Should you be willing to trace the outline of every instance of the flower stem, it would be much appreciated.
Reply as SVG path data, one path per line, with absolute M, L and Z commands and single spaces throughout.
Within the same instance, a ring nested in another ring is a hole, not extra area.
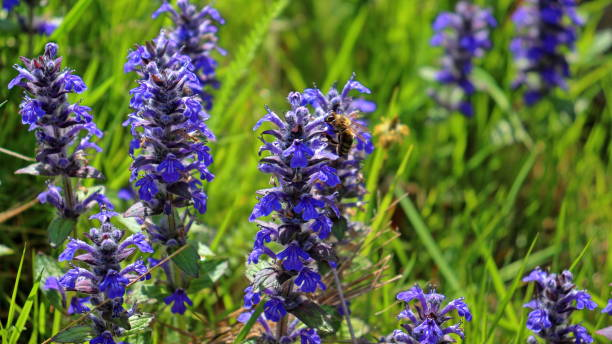
M 280 342 L 283 337 L 287 335 L 288 316 L 284 316 L 280 321 L 277 326 L 277 341 Z M 292 283 L 287 283 L 283 289 L 283 295 L 284 297 L 288 297 L 292 290 L 293 283 L 291 282 Z
M 357 342 L 350 318 L 349 312 L 343 292 L 342 287 L 336 268 L 332 267 L 331 266 L 331 270 L 333 274 L 335 283 L 337 288 L 339 297 L 340 297 L 342 309 L 346 320 L 347 325 L 351 338 L 352 344 L 357 344 Z
M 76 204 L 76 196 L 73 188 L 71 179 L 63 174 L 62 179 L 64 193 L 64 197 L 66 204 L 67 209 L 69 209 L 70 213 L 75 210 Z M 73 231 L 73 236 L 77 239 L 77 229 L 75 224 Z

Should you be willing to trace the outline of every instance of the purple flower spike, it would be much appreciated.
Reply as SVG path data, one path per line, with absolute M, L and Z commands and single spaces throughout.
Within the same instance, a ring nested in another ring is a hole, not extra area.
M 492 45 L 490 38 L 490 29 L 496 27 L 497 23 L 490 10 L 481 8 L 467 1 L 461 1 L 456 4 L 455 13 L 443 12 L 437 17 L 433 25 L 435 33 L 431 41 L 431 46 L 440 46 L 444 48 L 445 54 L 441 62 L 442 67 L 437 73 L 436 80 L 445 88 L 459 89 L 464 96 L 458 101 L 451 100 L 444 92 L 432 91 L 431 95 L 438 104 L 450 110 L 456 110 L 469 117 L 473 116 L 473 110 L 471 102 L 471 97 L 476 90 L 470 78 L 474 59 L 483 57 Z
M 191 306 L 194 304 L 187 295 L 183 289 L 179 288 L 174 291 L 173 294 L 165 298 L 164 297 L 164 302 L 168 305 L 172 303 L 171 311 L 175 314 L 184 314 L 187 309 L 187 305 Z
M 19 74 L 8 85 L 8 89 L 19 85 L 25 92 L 20 108 L 22 123 L 29 126 L 29 130 L 34 131 L 38 147 L 36 157 L 37 163 L 21 169 L 17 173 L 54 177 L 61 176 L 73 178 L 103 178 L 102 173 L 87 164 L 88 152 L 102 150 L 92 140 L 93 136 L 102 136 L 102 132 L 95 125 L 90 107 L 68 103 L 68 93 L 80 93 L 87 89 L 82 79 L 69 69 L 61 69 L 62 57 L 57 57 L 58 47 L 56 43 L 46 43 L 44 55 L 31 59 L 21 57 L 24 66 L 14 65 Z M 64 202 L 58 188 L 49 183 L 49 190 L 40 194 L 38 199 L 43 203 L 47 202 L 55 206 L 62 217 L 74 219 L 88 209 L 87 204 L 82 204 L 75 194 L 68 196 L 72 202 Z
M 535 286 L 534 299 L 523 306 L 532 309 L 528 316 L 526 327 L 548 343 L 591 343 L 593 340 L 583 326 L 570 324 L 571 314 L 576 310 L 586 309 L 593 310 L 598 306 L 593 302 L 590 295 L 585 290 L 576 290 L 573 281 L 573 275 L 565 269 L 561 274 L 549 273 L 537 267 L 522 280 L 526 282 L 532 282 Z M 538 342 L 533 335 L 529 339 L 529 343 Z
M 367 156 L 373 152 L 374 147 L 371 135 L 366 131 L 367 123 L 360 116 L 375 111 L 376 104 L 363 98 L 353 98 L 354 94 L 368 95 L 372 92 L 355 78 L 353 74 L 340 91 L 334 86 L 325 94 L 317 88 L 305 89 L 304 94 L 304 100 L 313 107 L 315 115 L 319 120 L 325 121 L 332 114 L 350 117 L 352 122 L 351 129 L 356 135 L 350 148 L 345 155 L 340 154 L 340 139 L 333 125 L 329 123 L 325 124 L 327 139 L 326 156 L 330 157 L 330 162 L 317 168 L 319 170 L 312 177 L 311 182 L 320 182 L 326 184 L 319 187 L 326 190 L 322 193 L 330 194 L 336 193 L 337 205 L 340 210 L 340 215 L 348 219 L 355 208 L 359 208 L 363 205 L 363 201 L 366 191 L 362 169 L 363 162 Z M 333 219 L 335 223 L 338 219 Z
M 87 317 L 92 321 L 95 337 L 91 342 L 103 343 L 114 342 L 113 334 L 123 333 L 124 329 L 120 326 L 121 320 L 129 318 L 133 313 L 123 308 L 125 294 L 127 285 L 132 281 L 136 281 L 140 275 L 147 271 L 142 261 L 138 260 L 122 268 L 122 262 L 129 258 L 136 250 L 131 246 L 136 246 L 143 253 L 149 253 L 154 252 L 142 233 L 136 233 L 123 240 L 124 232 L 116 228 L 110 221 L 110 216 L 103 216 L 99 227 L 91 228 L 86 237 L 90 242 L 72 239 L 67 243 L 65 249 L 60 256 L 61 261 L 70 261 L 73 268 L 68 271 L 58 280 L 54 278 L 49 278 L 46 285 L 59 290 L 63 294 L 67 291 L 73 291 L 80 294 L 71 298 L 68 313 L 72 314 L 89 312 L 90 310 L 86 303 L 98 306 Z M 92 194 L 87 202 L 99 202 L 103 213 L 114 206 L 101 194 Z M 81 293 L 88 296 L 81 298 Z
M 213 104 L 209 88 L 218 88 L 220 84 L 216 77 L 217 62 L 213 56 L 214 50 L 224 56 L 226 52 L 217 45 L 218 40 L 217 33 L 219 24 L 226 23 L 217 10 L 210 6 L 206 6 L 199 10 L 187 0 L 179 0 L 177 4 L 180 11 L 176 11 L 166 0 L 158 10 L 153 13 L 153 19 L 164 13 L 168 13 L 174 23 L 174 28 L 168 34 L 169 41 L 174 50 L 179 50 L 190 59 L 194 67 L 194 72 L 197 76 L 197 82 L 188 85 L 202 98 L 206 110 L 210 110 Z
M 167 213 L 173 208 L 183 208 L 191 204 L 201 213 L 206 212 L 206 196 L 203 190 L 203 180 L 210 181 L 214 176 L 207 170 L 213 160 L 210 154 L 210 149 L 205 145 L 207 138 L 214 137 L 204 122 L 209 117 L 204 108 L 200 97 L 188 90 L 200 82 L 194 73 L 194 67 L 190 60 L 162 31 L 156 39 L 146 45 L 138 47 L 129 54 L 126 70 L 135 70 L 140 77 L 139 86 L 132 90 L 132 100 L 130 104 L 134 111 L 124 124 L 130 126 L 133 137 L 132 154 L 134 160 L 131 167 L 132 179 L 141 201 L 133 210 L 141 209 L 131 216 L 142 217 Z M 140 148 L 140 152 L 134 153 L 136 148 Z M 179 240 L 175 237 L 170 239 Z
M 557 87 L 567 89 L 566 79 L 570 76 L 569 66 L 565 52 L 566 49 L 573 50 L 576 42 L 578 29 L 583 23 L 576 13 L 577 2 L 573 0 L 526 0 L 513 15 L 512 19 L 516 26 L 517 34 L 511 43 L 510 48 L 517 62 L 519 71 L 513 85 L 516 89 L 523 86 L 526 90 L 524 96 L 525 103 L 530 106 L 535 104 Z
M 267 258 L 276 268 L 264 268 L 251 278 L 252 285 L 245 289 L 244 306 L 250 311 L 258 304 L 264 301 L 264 314 L 259 321 L 266 330 L 262 337 L 281 343 L 292 343 L 298 340 L 306 344 L 320 343 L 320 338 L 315 330 L 292 325 L 287 328 L 287 333 L 272 333 L 266 321 L 280 322 L 302 293 L 312 293 L 326 288 L 318 269 L 321 263 L 334 266 L 336 260 L 334 248 L 323 240 L 329 236 L 333 223 L 331 217 L 338 217 L 337 193 L 327 187 L 340 185 L 339 173 L 331 164 L 337 157 L 329 143 L 328 126 L 322 117 L 312 113 L 308 107 L 310 103 L 306 95 L 298 92 L 291 92 L 287 98 L 290 108 L 282 117 L 266 107 L 266 115 L 255 124 L 255 130 L 265 123 L 273 127 L 263 132 L 262 145 L 259 152 L 262 156 L 258 167 L 260 171 L 270 174 L 274 181 L 274 187 L 258 191 L 260 197 L 248 220 L 256 223 L 260 228 L 255 237 L 253 248 L 247 260 L 249 264 L 256 264 Z M 364 86 L 351 79 L 346 94 L 353 88 L 365 92 Z M 294 286 L 289 292 L 281 285 L 290 283 Z M 350 97 L 345 94 L 345 100 L 350 108 Z M 261 217 L 268 217 L 268 222 L 261 221 Z M 325 96 L 319 100 L 324 105 Z
M 471 321 L 472 317 L 471 313 L 467 305 L 462 298 L 455 299 L 449 302 L 445 307 L 441 307 L 444 300 L 445 296 L 434 291 L 426 293 L 417 285 L 406 291 L 398 293 L 396 298 L 405 303 L 405 309 L 399 314 L 398 319 L 404 319 L 410 321 L 402 325 L 405 331 L 397 330 L 387 337 L 383 338 L 383 342 L 414 344 L 439 344 L 451 342 L 450 334 L 455 334 L 462 338 L 464 334 L 460 323 L 448 326 L 445 323 L 453 318 L 447 315 L 452 311 L 456 311 L 459 316 Z

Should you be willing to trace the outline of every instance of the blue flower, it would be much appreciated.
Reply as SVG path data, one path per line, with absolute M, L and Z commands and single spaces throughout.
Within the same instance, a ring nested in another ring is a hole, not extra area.
M 535 282 L 534 299 L 523 306 L 533 310 L 529 313 L 526 326 L 545 341 L 553 343 L 570 341 L 570 334 L 574 334 L 574 342 L 579 343 L 588 343 L 592 341 L 587 331 L 579 325 L 571 325 L 570 320 L 571 314 L 576 310 L 585 309 L 594 310 L 597 306 L 586 291 L 576 290 L 571 272 L 566 270 L 559 274 L 549 273 L 537 267 L 522 280 L 528 282 Z M 530 340 L 537 341 L 533 335 Z
M 261 299 L 260 298 L 260 294 L 257 292 L 253 291 L 253 287 L 252 286 L 248 286 L 244 291 L 245 295 L 244 296 L 244 306 L 245 308 L 249 308 L 253 307 L 259 303 Z
M 321 344 L 322 342 L 320 337 L 315 329 L 312 329 L 308 328 L 306 329 L 301 329 L 299 333 L 301 344 Z
M 319 237 L 320 239 L 324 239 L 328 238 L 331 232 L 333 224 L 332 222 L 327 216 L 323 215 L 319 215 L 312 223 L 310 227 L 314 232 L 318 232 L 319 233 Z
M 90 140 L 92 136 L 102 136 L 102 132 L 95 125 L 89 107 L 78 104 L 69 104 L 67 94 L 83 92 L 86 88 L 81 78 L 68 69 L 61 70 L 62 57 L 57 57 L 58 47 L 56 43 L 46 43 L 44 55 L 31 59 L 21 57 L 24 66 L 13 65 L 19 74 L 8 83 L 9 89 L 18 86 L 27 91 L 19 108 L 23 124 L 29 125 L 29 130 L 34 130 L 38 148 L 36 156 L 37 163 L 17 171 L 19 173 L 42 175 L 49 177 L 64 176 L 72 178 L 103 178 L 102 173 L 88 165 L 88 159 L 83 158 L 92 149 L 100 151 L 100 147 Z M 73 202 L 66 203 L 54 194 L 56 190 L 50 190 L 50 193 L 44 193 L 39 196 L 40 201 L 46 201 L 55 206 L 62 217 L 75 219 L 87 209 L 74 193 L 68 196 Z M 55 188 L 51 183 L 49 188 Z
M 80 298 L 75 296 L 71 299 L 69 308 L 68 309 L 68 314 L 77 314 L 89 312 L 90 308 L 84 305 L 84 304 L 89 302 L 91 298 L 89 297 Z
M 165 298 L 164 297 L 164 302 L 168 305 L 172 303 L 171 312 L 175 314 L 184 314 L 187 308 L 186 304 L 192 307 L 193 303 L 187 295 L 183 289 L 179 288 L 173 292 L 173 294 Z
M 26 100 L 20 104 L 20 113 L 22 116 L 22 124 L 30 124 L 30 130 L 37 128 L 37 123 L 46 113 L 41 107 L 41 103 L 37 100 L 27 100 L 27 97 Z
M 264 312 L 267 318 L 268 319 L 275 322 L 280 322 L 281 318 L 285 316 L 287 312 L 285 309 L 281 300 L 277 298 L 272 298 L 264 304 Z
M 461 90 L 463 97 L 457 101 L 450 96 L 443 92 L 434 91 L 430 94 L 438 104 L 450 110 L 457 110 L 469 117 L 473 115 L 473 108 L 471 104 L 471 95 L 475 92 L 475 88 L 470 79 L 470 75 L 473 68 L 473 60 L 483 56 L 491 47 L 489 32 L 490 28 L 496 27 L 497 23 L 490 10 L 484 10 L 477 6 L 466 1 L 461 1 L 456 4 L 455 13 L 444 12 L 439 15 L 433 23 L 434 35 L 431 40 L 431 46 L 444 46 L 445 54 L 442 60 L 442 68 L 437 72 L 436 79 L 444 87 L 449 87 Z
M 140 77 L 139 86 L 129 91 L 132 95 L 130 106 L 134 111 L 123 124 L 129 125 L 134 138 L 130 146 L 130 154 L 134 160 L 131 166 L 131 179 L 138 191 L 141 202 L 128 211 L 130 216 L 141 217 L 148 215 L 168 214 L 172 209 L 184 208 L 192 206 L 201 214 L 207 211 L 207 197 L 203 190 L 202 184 L 204 180 L 211 181 L 215 176 L 207 169 L 213 160 L 210 154 L 210 148 L 205 145 L 206 139 L 213 140 L 214 136 L 205 123 L 209 116 L 204 109 L 201 97 L 191 92 L 200 87 L 200 82 L 194 73 L 194 66 L 190 58 L 182 53 L 186 52 L 162 31 L 158 37 L 144 46 L 139 46 L 128 55 L 128 61 L 123 68 L 127 71 L 135 71 Z M 162 236 L 166 238 L 163 244 L 177 244 L 178 234 L 173 232 Z
M 407 333 L 397 330 L 386 338 L 401 343 L 410 343 L 435 344 L 442 343 L 443 338 L 447 335 L 451 334 L 455 334 L 463 338 L 464 336 L 460 323 L 449 326 L 444 324 L 452 318 L 448 316 L 449 312 L 456 310 L 459 316 L 471 322 L 472 316 L 467 305 L 462 298 L 455 299 L 451 301 L 443 308 L 440 307 L 445 298 L 445 296 L 434 291 L 426 293 L 416 284 L 414 287 L 406 291 L 401 292 L 397 294 L 396 298 L 401 301 L 405 302 L 405 309 L 398 315 L 398 319 L 404 319 L 411 322 L 402 326 L 410 332 Z M 412 304 L 413 309 L 409 308 Z
M 105 331 L 98 336 L 92 339 L 91 338 L 90 344 L 116 344 L 111 333 L 109 331 Z
M 528 0 L 523 3 L 514 14 L 512 18 L 516 26 L 517 34 L 511 43 L 510 49 L 519 65 L 519 73 L 513 84 L 514 88 L 525 87 L 524 100 L 527 105 L 533 105 L 539 101 L 556 87 L 567 89 L 566 79 L 570 76 L 569 65 L 564 50 L 573 50 L 577 36 L 577 28 L 583 23 L 576 13 L 577 3 L 573 0 Z M 569 20 L 565 21 L 566 16 Z
M 602 308 L 602 313 L 605 313 L 609 315 L 612 315 L 612 299 L 609 299 L 607 305 L 603 310 Z
M 10 12 L 13 8 L 19 4 L 19 0 L 3 0 L 3 8 L 8 11 Z
M 293 243 L 286 248 L 280 252 L 276 255 L 278 259 L 284 259 L 283 263 L 283 267 L 288 270 L 301 271 L 303 266 L 302 260 L 309 260 L 310 256 L 305 252 L 297 244 Z
M 309 195 L 305 195 L 301 197 L 299 203 L 294 207 L 294 211 L 298 213 L 302 213 L 302 217 L 304 221 L 306 221 L 320 217 L 316 209 L 321 208 L 325 206 L 324 202 L 316 199 Z
M 549 316 L 546 310 L 541 309 L 537 309 L 529 313 L 527 321 L 527 328 L 535 332 L 539 332 L 543 329 L 552 327 Z
M 79 76 L 69 73 L 65 75 L 64 79 L 65 89 L 68 91 L 72 92 L 81 93 L 87 89 L 86 85 L 85 84 Z
M 319 273 L 313 271 L 306 267 L 304 267 L 299 273 L 295 280 L 295 284 L 299 287 L 302 292 L 309 292 L 307 293 L 315 292 L 318 287 L 323 290 L 327 289 L 326 288 L 325 284 L 321 281 L 321 277 Z
M 308 166 L 308 160 L 314 155 L 314 151 L 309 147 L 299 140 L 294 140 L 291 146 L 284 150 L 282 154 L 283 157 L 291 157 L 290 166 L 292 168 L 303 168 Z
M 158 192 L 158 188 L 156 184 L 155 180 L 151 175 L 146 175 L 137 181 L 135 184 L 136 187 L 139 187 L 138 191 L 140 199 L 147 201 L 151 201 L 155 196 Z
M 281 205 L 279 194 L 275 192 L 270 192 L 260 199 L 259 201 L 255 206 L 249 218 L 249 221 L 253 221 L 257 218 L 266 216 L 270 215 L 274 211 L 278 211 L 282 210 L 282 203 Z
M 413 329 L 413 333 L 420 343 L 425 344 L 438 344 L 443 337 L 443 331 L 433 319 L 427 319 Z
M 116 270 L 109 270 L 99 286 L 100 291 L 104 292 L 110 298 L 114 298 L 123 297 L 125 290 L 125 286 L 129 283 L 128 279 L 121 275 Z
M 174 23 L 174 27 L 167 35 L 173 49 L 179 50 L 191 59 L 198 82 L 189 86 L 199 95 L 208 111 L 212 106 L 212 96 L 207 88 L 218 88 L 220 84 L 215 75 L 217 66 L 217 62 L 213 56 L 214 50 L 224 56 L 226 52 L 218 46 L 217 25 L 226 23 L 219 12 L 211 6 L 206 6 L 199 10 L 187 0 L 179 0 L 177 3 L 179 11 L 175 10 L 166 0 L 152 15 L 154 19 L 163 13 L 168 13 Z
M 94 248 L 85 242 L 77 239 L 71 239 L 66 246 L 65 250 L 60 254 L 58 259 L 61 263 L 61 261 L 65 261 L 72 260 L 77 250 L 83 250 L 89 252 L 90 254 L 94 254 L 95 250 Z
M 173 183 L 177 181 L 181 178 L 180 172 L 185 170 L 185 168 L 182 164 L 173 154 L 169 154 L 164 161 L 161 162 L 158 166 L 157 171 L 162 173 L 161 175 L 164 181 L 168 183 Z

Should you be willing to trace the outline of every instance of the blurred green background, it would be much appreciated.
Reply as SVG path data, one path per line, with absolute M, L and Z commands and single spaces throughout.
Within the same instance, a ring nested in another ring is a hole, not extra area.
M 357 216 L 371 225 L 374 233 L 383 233 L 360 257 L 359 265 L 366 268 L 388 254 L 394 255 L 388 275 L 402 275 L 397 281 L 353 301 L 353 316 L 359 332 L 385 334 L 397 327 L 395 293 L 417 282 L 434 284 L 450 297 L 465 296 L 474 313 L 474 321 L 465 325 L 469 343 L 524 343 L 526 310 L 521 307 L 528 290 L 520 284 L 514 288 L 519 271 L 541 265 L 557 271 L 571 267 L 579 287 L 590 290 L 601 307 L 611 295 L 612 255 L 608 249 L 612 240 L 612 57 L 611 0 L 582 1 L 578 12 L 588 21 L 581 32 L 576 52 L 569 55 L 573 75 L 568 92 L 558 91 L 531 109 L 523 105 L 520 93 L 509 88 L 515 72 L 508 45 L 515 29 L 510 18 L 520 0 L 474 1 L 491 9 L 501 25 L 492 33 L 493 50 L 476 63 L 475 81 L 480 90 L 474 98 L 475 117 L 444 113 L 428 96 L 426 90 L 434 84 L 428 78 L 443 52 L 430 46 L 431 24 L 439 12 L 453 9 L 456 1 L 378 0 L 260 0 L 218 0 L 214 3 L 228 22 L 220 30 L 220 46 L 229 51 L 226 57 L 219 56 L 221 88 L 217 91 L 209 125 L 219 139 L 213 146 L 215 180 L 208 185 L 209 211 L 199 218 L 206 228 L 199 235 L 217 255 L 229 259 L 230 269 L 211 293 L 206 293 L 195 302 L 206 321 L 190 314 L 185 322 L 164 314 L 159 318 L 200 336 L 241 305 L 242 289 L 247 285 L 243 265 L 257 228 L 246 220 L 255 202 L 255 190 L 267 186 L 268 176 L 257 171 L 258 134 L 252 132 L 252 126 L 264 113 L 264 103 L 281 113 L 286 109 L 286 93 L 316 84 L 325 91 L 336 80 L 341 85 L 355 72 L 359 81 L 370 88 L 378 109 L 369 119 L 371 127 L 396 116 L 411 129 L 409 137 L 387 148 L 378 148 L 365 165 L 369 206 Z M 37 56 L 47 40 L 57 41 L 65 65 L 77 70 L 90 89 L 71 99 L 93 108 L 94 120 L 106 134 L 98 143 L 105 150 L 91 161 L 105 173 L 107 192 L 123 211 L 130 205 L 115 198 L 118 190 L 128 184 L 130 158 L 127 154 L 130 132 L 121 125 L 130 111 L 128 91 L 135 86 L 135 75 L 122 73 L 128 49 L 156 36 L 160 28 L 171 23 L 168 18 L 151 19 L 150 14 L 160 5 L 160 1 L 96 0 L 52 1 L 36 15 L 65 18 L 53 37 L 36 36 L 32 45 Z M 29 202 L 44 189 L 43 178 L 12 174 L 28 162 L 0 153 L 0 244 L 5 255 L 0 262 L 0 319 L 5 319 L 20 256 L 26 241 L 34 251 L 58 254 L 47 246 L 46 227 L 54 215 L 51 207 L 37 204 L 23 211 L 10 211 Z M 17 74 L 10 66 L 28 52 L 28 35 L 12 32 L 10 25 L 5 25 L 0 40 L 0 102 L 7 101 L 0 109 L 0 147 L 29 156 L 34 156 L 34 137 L 21 122 L 17 111 L 22 91 L 3 87 Z M 598 312 L 577 312 L 574 317 L 592 331 L 610 323 L 610 318 Z M 28 322 L 42 338 L 51 334 L 52 320 L 40 324 L 46 312 L 41 306 Z M 21 305 L 32 283 L 31 264 L 26 263 L 17 300 Z M 153 337 L 156 342 L 178 342 L 178 334 L 156 325 Z M 395 230 L 402 236 L 383 246 Z M 80 231 L 90 228 L 86 220 L 81 222 Z M 1 14 L 3 24 L 15 19 Z M 536 236 L 533 252 L 525 257 Z

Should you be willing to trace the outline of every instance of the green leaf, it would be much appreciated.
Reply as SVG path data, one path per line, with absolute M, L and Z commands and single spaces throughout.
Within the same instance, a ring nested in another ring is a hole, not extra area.
M 34 283 L 26 301 L 23 306 L 19 316 L 16 322 L 10 341 L 12 343 L 17 343 L 21 333 L 25 330 L 25 324 L 28 319 L 38 292 L 42 274 L 39 273 L 37 278 Z
M 395 190 L 397 198 L 400 199 L 400 205 L 413 227 L 417 235 L 420 239 L 431 257 L 439 267 L 441 273 L 447 280 L 453 290 L 457 291 L 461 289 L 461 285 L 458 278 L 455 274 L 454 270 L 446 260 L 440 248 L 434 239 L 429 229 L 426 225 L 409 197 L 403 197 L 399 188 Z
M 485 70 L 477 67 L 475 67 L 472 73 L 472 77 L 475 83 L 478 88 L 483 90 L 491 96 L 495 101 L 499 107 L 502 111 L 507 112 L 510 110 L 510 102 L 506 95 L 506 92 L 500 88 L 496 81 L 494 77 Z
M 182 270 L 188 275 L 192 277 L 199 277 L 199 266 L 200 258 L 198 254 L 197 249 L 191 244 L 187 244 L 188 246 L 171 259 L 181 270 Z
M 310 328 L 315 328 L 321 335 L 329 335 L 334 333 L 339 329 L 341 321 L 340 317 L 333 307 L 329 306 L 321 306 L 309 300 L 307 300 L 294 309 L 288 310 L 290 312 Z
M 342 215 L 340 218 L 333 223 L 332 230 L 333 235 L 339 240 L 343 240 L 345 236 L 345 232 L 346 232 L 348 226 L 346 218 Z
M 90 326 L 76 326 L 67 329 L 59 333 L 53 338 L 53 342 L 62 343 L 82 343 L 91 339 L 94 335 L 93 330 Z
M 255 309 L 251 316 L 247 322 L 241 330 L 236 338 L 235 343 L 244 343 L 244 341 L 246 337 L 249 333 L 251 329 L 252 328 L 263 311 L 265 302 L 260 302 L 258 306 Z
M 188 291 L 190 293 L 196 293 L 206 288 L 212 287 L 215 282 L 219 280 L 219 279 L 228 268 L 228 263 L 224 260 L 206 260 L 200 262 L 200 277 L 191 281 Z
M 75 26 L 80 19 L 84 17 L 83 15 L 87 9 L 87 8 L 92 2 L 92 0 L 79 0 L 70 10 L 64 17 L 62 21 L 60 26 L 55 30 L 49 40 L 52 41 L 56 41 L 60 38 L 66 36 L 71 29 Z
M 123 336 L 129 336 L 142 333 L 151 330 L 150 324 L 153 319 L 153 314 L 142 313 L 144 314 L 140 314 L 134 315 L 129 318 L 129 322 L 131 329 L 124 332 Z
M 56 247 L 62 244 L 75 227 L 77 223 L 72 219 L 70 219 L 58 216 L 53 219 L 49 225 L 48 230 L 48 234 L 50 243 L 52 247 Z
M 51 257 L 41 253 L 38 253 L 34 258 L 34 274 L 41 274 L 41 281 L 46 281 L 49 277 L 53 276 L 58 278 L 64 274 L 57 260 Z M 52 289 L 45 289 L 41 286 L 42 293 L 47 300 L 58 309 L 62 309 L 65 305 L 62 305 L 62 299 L 60 294 L 58 290 Z

